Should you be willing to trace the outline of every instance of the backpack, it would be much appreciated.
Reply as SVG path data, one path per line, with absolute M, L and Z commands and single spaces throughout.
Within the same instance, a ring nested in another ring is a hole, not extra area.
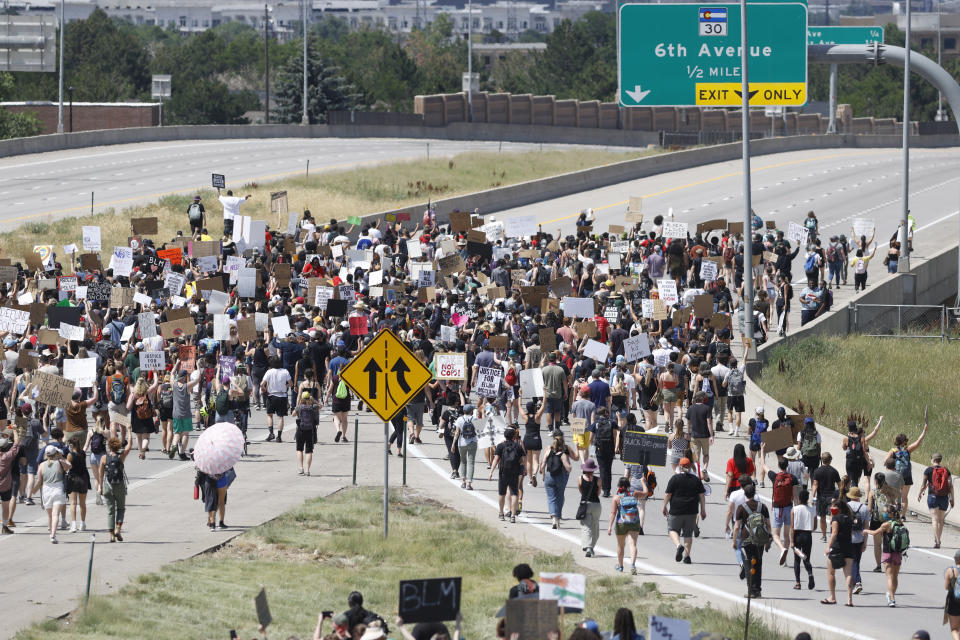
M 745 377 L 742 369 L 735 368 L 730 371 L 727 377 L 727 392 L 729 396 L 743 396 L 745 392 Z
M 230 409 L 229 402 L 229 392 L 225 389 L 222 388 L 216 395 L 215 401 L 216 413 L 220 415 L 227 415 Z
M 949 494 L 950 490 L 950 473 L 944 466 L 938 466 L 933 468 L 931 475 L 931 481 L 930 483 L 933 491 L 936 496 L 945 496 Z
M 550 274 L 543 265 L 537 268 L 537 274 L 535 280 L 535 284 L 539 286 L 548 285 L 550 281 Z
M 858 458 L 862 458 L 864 454 L 862 443 L 860 436 L 848 436 L 848 446 L 846 456 L 849 459 Z
M 148 420 L 154 418 L 154 413 L 149 399 L 146 395 L 135 399 L 135 407 L 136 417 L 143 420 Z
M 166 384 L 159 394 L 159 406 L 166 411 L 172 411 L 174 403 L 172 386 Z
M 339 382 L 335 393 L 335 397 L 339 399 L 345 399 L 349 396 L 349 392 L 345 382 L 341 379 Z
M 623 524 L 632 524 L 639 523 L 639 512 L 637 499 L 631 495 L 622 495 L 619 500 L 618 513 L 619 522 Z
M 815 271 L 817 267 L 816 259 L 818 254 L 811 253 L 806 259 L 804 266 L 805 273 L 809 273 Z
M 812 457 L 819 456 L 820 452 L 820 445 L 817 441 L 817 436 L 816 432 L 808 433 L 805 429 L 802 433 L 801 445 L 800 447 L 802 457 Z
M 743 506 L 748 514 L 744 524 L 747 534 L 747 542 L 758 547 L 764 547 L 771 541 L 772 537 L 766 526 L 765 520 L 761 511 L 753 511 L 745 502 Z
M 111 379 L 109 389 L 110 401 L 117 405 L 125 404 L 126 396 L 126 385 L 122 377 L 123 376 L 115 375 Z
M 765 420 L 756 419 L 754 429 L 751 435 L 750 442 L 751 446 L 760 446 L 762 443 L 762 434 L 768 429 L 768 422 Z
M 119 455 L 108 455 L 105 470 L 105 476 L 108 482 L 112 484 L 122 484 L 124 481 L 124 465 Z
M 960 600 L 960 577 L 954 577 L 952 581 L 951 595 L 954 600 Z M 957 570 L 960 572 L 960 569 Z
M 866 273 L 867 269 L 867 265 L 866 261 L 859 257 L 856 262 L 854 270 L 856 274 L 862 274 Z
M 864 513 L 863 504 L 861 504 L 856 511 L 852 512 L 853 520 L 853 531 L 862 532 L 866 528 L 869 523 L 867 518 Z
M 106 449 L 105 447 L 106 443 L 105 437 L 102 433 L 96 432 L 91 436 L 90 443 L 90 450 L 93 454 L 100 455 L 104 454 Z
M 503 448 L 503 454 L 501 462 L 501 470 L 512 473 L 519 473 L 522 468 L 522 449 L 516 442 L 507 442 Z
M 786 507 L 791 505 L 793 500 L 793 475 L 784 471 L 777 474 L 774 480 L 773 487 L 772 502 L 774 507 Z
M 895 467 L 896 472 L 903 476 L 910 472 L 910 454 L 908 450 L 904 448 L 905 449 L 899 449 L 894 453 Z
M 882 516 L 886 511 L 889 503 L 885 494 L 879 491 L 875 491 L 874 494 L 872 519 L 879 521 L 882 521 Z
M 892 552 L 905 552 L 910 546 L 909 532 L 903 523 L 899 521 L 892 521 L 889 536 L 889 547 Z
M 552 475 L 558 475 L 564 471 L 564 468 L 561 455 L 552 450 L 548 455 L 546 462 L 546 471 Z
M 596 437 L 595 444 L 598 455 L 611 455 L 614 450 L 614 446 L 613 423 L 607 418 L 601 418 L 596 425 Z
M 507 372 L 505 376 L 505 381 L 507 386 L 512 387 L 516 386 L 518 381 L 516 371 L 511 367 Z
M 461 437 L 462 437 L 468 440 L 477 438 L 477 433 L 476 428 L 473 422 L 472 418 L 467 418 L 461 428 Z
M 202 221 L 202 214 L 199 203 L 192 203 L 188 209 L 188 213 L 189 221 L 193 224 L 199 225 Z
M 840 259 L 839 251 L 839 247 L 832 244 L 828 245 L 827 252 L 826 250 L 827 261 L 831 263 L 838 262 Z

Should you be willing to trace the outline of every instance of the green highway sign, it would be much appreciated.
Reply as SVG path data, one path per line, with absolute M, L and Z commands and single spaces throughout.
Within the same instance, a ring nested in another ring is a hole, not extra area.
M 876 42 L 883 43 L 884 29 L 879 26 L 809 26 L 807 30 L 807 45 L 821 45 L 866 44 Z
M 620 7 L 618 65 L 620 105 L 627 106 L 741 106 L 740 4 L 625 4 Z M 747 4 L 750 106 L 803 106 L 807 100 L 807 7 L 802 2 L 785 3 L 751 3 Z

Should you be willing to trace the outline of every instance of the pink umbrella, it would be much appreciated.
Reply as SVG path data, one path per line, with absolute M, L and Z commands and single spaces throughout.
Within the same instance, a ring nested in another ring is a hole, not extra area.
M 244 447 L 244 436 L 238 427 L 231 423 L 221 422 L 214 425 L 202 432 L 197 442 L 193 452 L 194 461 L 197 468 L 207 474 L 214 475 L 223 473 L 234 466 L 241 458 Z

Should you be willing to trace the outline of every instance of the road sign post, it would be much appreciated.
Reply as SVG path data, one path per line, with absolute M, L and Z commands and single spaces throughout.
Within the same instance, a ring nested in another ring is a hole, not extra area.
M 803 106 L 807 100 L 807 7 L 799 3 L 750 3 L 749 48 L 741 48 L 741 6 L 737 4 L 626 4 L 620 7 L 619 32 L 619 97 L 621 106 L 741 106 L 742 58 L 749 57 L 750 77 L 748 96 L 750 106 Z
M 807 30 L 807 46 L 815 45 L 866 44 L 875 42 L 883 43 L 884 27 L 868 26 L 809 26 Z M 838 79 L 838 70 L 837 65 L 832 63 L 830 67 L 829 88 L 829 121 L 827 133 L 836 133 L 837 87 Z
M 415 355 L 412 351 L 389 330 L 384 329 L 347 365 L 340 372 L 340 378 L 384 423 L 384 536 L 388 536 L 388 499 L 389 484 L 388 465 L 389 427 L 390 421 L 405 408 L 406 404 L 418 394 L 432 378 L 431 372 Z

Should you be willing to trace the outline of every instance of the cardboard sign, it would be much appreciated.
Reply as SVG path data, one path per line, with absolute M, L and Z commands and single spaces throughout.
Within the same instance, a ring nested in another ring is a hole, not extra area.
M 399 582 L 399 600 L 398 615 L 406 623 L 442 622 L 456 619 L 460 609 L 461 595 L 461 577 L 453 578 L 437 578 L 418 580 L 404 580 Z
M 38 345 L 56 345 L 60 340 L 58 332 L 51 329 L 40 329 L 38 332 Z
M 255 318 L 244 318 L 237 320 L 238 339 L 242 342 L 248 342 L 256 340 L 257 336 Z
M 557 335 L 554 329 L 550 328 L 542 328 L 538 331 L 541 350 L 544 353 L 548 353 L 557 350 Z
M 556 298 L 541 298 L 541 311 L 544 315 L 552 311 L 559 313 L 560 309 L 560 300 Z
M 775 450 L 785 449 L 794 443 L 794 435 L 791 429 L 787 428 L 770 429 L 761 434 L 761 439 L 767 452 L 771 452 Z
M 178 350 L 178 360 L 181 364 L 181 370 L 185 370 L 192 373 L 195 369 L 196 349 L 196 345 L 181 345 Z
M 452 231 L 471 231 L 471 217 L 469 212 L 453 212 L 449 213 L 450 227 Z
M 523 639 L 532 638 L 548 638 L 558 634 L 559 627 L 558 620 L 558 608 L 556 600 L 525 599 L 515 598 L 507 601 L 504 608 L 505 618 L 505 633 L 507 638 L 514 637 Z
M 718 266 L 716 262 L 706 260 L 702 260 L 701 267 L 699 275 L 701 279 L 707 282 L 711 282 L 717 279 Z
M 159 324 L 161 336 L 166 340 L 185 339 L 195 334 L 196 330 L 196 325 L 192 318 L 183 318 L 185 319 L 171 320 Z
M 579 337 L 595 337 L 598 335 L 598 331 L 596 323 L 592 321 L 586 321 L 582 322 L 576 322 L 573 326 L 575 331 Z
M 212 187 L 220 189 L 225 188 L 225 176 L 222 174 L 218 174 L 212 173 Z
M 649 339 L 646 333 L 642 333 L 623 340 L 624 355 L 627 362 L 634 362 L 651 354 L 649 343 Z
M 714 310 L 714 300 L 712 295 L 708 294 L 694 296 L 694 317 L 700 319 L 700 318 L 705 319 L 712 317 Z
M 34 253 L 26 253 L 23 257 L 24 261 L 29 269 L 29 270 L 33 271 L 37 271 L 42 270 L 43 266 L 42 260 L 38 254 Z
M 144 218 L 131 218 L 131 230 L 134 235 L 154 235 L 158 233 L 158 219 L 155 217 L 148 217 Z
M 622 234 L 626 231 L 623 225 L 614 225 L 610 224 L 609 227 L 609 234 Z
M 368 318 L 365 314 L 361 316 L 353 316 L 349 318 L 350 331 L 350 335 L 357 335 L 355 336 L 366 335 L 368 332 Z
M 562 276 L 549 282 L 549 287 L 551 292 L 559 298 L 571 295 L 573 289 L 572 284 L 572 280 L 566 276 Z
M 37 395 L 36 400 L 45 404 L 66 409 L 70 404 L 75 386 L 74 382 L 58 375 L 51 374 L 46 372 L 36 371 L 33 375 L 33 381 L 37 386 Z
M 19 272 L 18 268 L 15 266 L 4 265 L 6 266 L 0 266 L 0 282 L 5 283 L 12 283 L 16 282 Z
M 626 464 L 645 464 L 649 466 L 665 466 L 667 458 L 667 436 L 664 435 L 634 431 L 628 431 L 624 433 L 622 461 Z
M 190 310 L 186 308 L 168 308 L 166 311 L 166 320 L 169 321 L 185 319 L 192 319 L 191 317 Z
M 465 265 L 459 253 L 456 253 L 449 256 L 445 256 L 439 259 L 438 266 L 440 275 L 445 275 L 459 273 L 465 270 Z
M 164 260 L 169 260 L 172 265 L 180 265 L 182 262 L 183 250 L 180 248 L 173 248 L 169 249 L 157 250 L 157 257 L 158 257 Z
M 122 309 L 122 308 L 133 304 L 133 290 L 125 287 L 112 287 L 110 294 L 110 307 L 116 309 Z
M 208 257 L 212 256 L 219 257 L 221 254 L 221 246 L 220 241 L 216 240 L 211 241 L 192 241 L 189 246 L 193 258 Z
M 441 380 L 466 380 L 466 355 L 461 353 L 436 353 L 434 358 L 436 374 L 436 379 Z
M 711 316 L 710 325 L 711 328 L 718 329 L 725 328 L 729 326 L 729 316 L 723 313 L 715 313 Z
M 200 291 L 213 291 L 226 292 L 227 289 L 224 285 L 223 278 L 219 277 L 214 277 L 198 280 L 195 287 Z
M 503 350 L 507 349 L 509 345 L 509 341 L 507 336 L 503 335 L 504 336 L 490 336 L 489 341 L 489 345 L 491 349 L 498 350 Z
M 38 365 L 38 355 L 33 351 L 26 349 L 20 349 L 16 366 L 26 371 L 31 371 L 37 369 Z
M 161 371 L 165 369 L 165 351 L 141 351 L 139 357 L 140 367 L 142 371 Z
M 86 271 L 99 271 L 101 267 L 100 257 L 99 254 L 88 253 L 80 254 L 80 260 L 81 268 Z
M 270 209 L 271 213 L 277 214 L 282 216 L 288 214 L 288 202 L 287 191 L 282 191 L 278 192 L 274 192 L 270 193 Z
M 702 223 L 698 223 L 696 228 L 697 234 L 708 232 L 714 230 L 723 230 L 728 228 L 728 223 L 727 219 L 714 219 Z
M 586 418 L 575 418 L 571 417 L 570 422 L 571 432 L 574 438 L 582 437 L 586 430 Z

